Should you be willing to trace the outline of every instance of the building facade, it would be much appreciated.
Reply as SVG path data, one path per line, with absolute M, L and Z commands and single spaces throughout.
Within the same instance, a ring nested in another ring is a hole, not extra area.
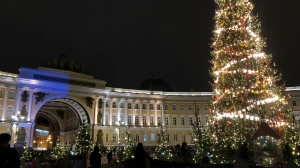
M 91 132 L 94 142 L 101 139 L 105 146 L 112 145 L 118 145 L 118 142 L 124 140 L 125 130 L 131 132 L 133 139 L 137 142 L 141 142 L 146 146 L 156 146 L 156 136 L 160 125 L 165 126 L 169 139 L 170 145 L 176 145 L 184 141 L 191 145 L 193 139 L 191 123 L 195 122 L 195 116 L 194 112 L 198 110 L 200 119 L 205 126 L 209 121 L 209 102 L 213 92 L 175 92 L 165 91 L 139 90 L 105 87 L 106 82 L 102 80 L 94 79 L 93 76 L 71 71 L 40 67 L 36 69 L 20 68 L 20 74 L 13 74 L 4 72 L 0 72 L 0 109 L 1 115 L 0 132 L 6 132 L 11 133 L 12 137 L 11 145 L 22 145 L 26 144 L 34 147 L 45 148 L 52 145 L 59 134 L 62 146 L 69 147 L 75 139 L 80 125 L 87 121 L 91 126 Z M 299 118 L 300 113 L 300 109 L 298 105 L 300 102 L 300 87 L 287 87 L 285 92 L 290 94 L 289 106 L 293 108 L 296 118 Z

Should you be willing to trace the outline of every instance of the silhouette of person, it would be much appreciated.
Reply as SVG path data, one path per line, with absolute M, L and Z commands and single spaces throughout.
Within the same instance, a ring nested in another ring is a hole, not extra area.
M 101 168 L 101 156 L 99 152 L 100 151 L 99 146 L 95 146 L 93 151 L 90 156 L 90 164 L 92 167 L 93 168 Z
M 1 135 L 0 133 L 0 167 L 3 168 L 20 168 L 20 164 L 19 155 L 16 149 L 10 147 L 9 142 L 11 140 L 11 136 L 10 135 L 6 133 L 2 133 Z

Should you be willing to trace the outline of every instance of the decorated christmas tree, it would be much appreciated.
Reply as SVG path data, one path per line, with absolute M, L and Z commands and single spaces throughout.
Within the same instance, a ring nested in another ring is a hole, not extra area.
M 29 160 L 27 161 L 32 161 L 33 158 L 32 151 L 26 144 L 23 148 L 23 150 L 21 154 L 20 159 Z
M 189 132 L 193 139 L 191 139 L 192 144 L 193 144 L 196 151 L 194 155 L 193 161 L 196 163 L 201 163 L 203 157 L 210 156 L 212 151 L 212 147 L 213 145 L 211 140 L 212 138 L 210 135 L 210 131 L 211 131 L 210 127 L 205 124 L 202 123 L 201 120 L 200 116 L 199 111 L 196 107 L 196 103 L 195 105 L 195 107 L 193 110 L 196 120 L 192 124 L 192 132 Z
M 124 143 L 121 147 L 120 153 L 119 155 L 121 160 L 123 161 L 134 158 L 134 153 L 136 146 L 131 134 L 128 129 L 127 131 L 126 129 L 126 133 Z
M 168 136 L 167 132 L 164 127 L 165 126 L 160 125 L 160 129 L 157 135 L 157 143 L 158 145 L 155 150 L 155 154 L 154 154 L 156 159 L 160 160 L 169 161 L 173 161 L 173 157 L 171 149 L 171 146 L 169 144 Z
M 67 154 L 65 150 L 60 144 L 60 139 L 58 135 L 55 146 L 53 147 L 48 148 L 46 154 L 46 158 L 49 160 L 54 160 L 61 159 Z
M 72 148 L 71 150 L 71 154 L 74 155 L 81 155 L 88 154 L 92 153 L 94 144 L 93 143 L 90 136 L 90 131 L 89 126 L 85 121 L 82 126 L 81 126 L 79 130 L 76 138 L 75 143 Z
M 212 161 L 216 163 L 226 163 L 231 162 L 226 159 L 227 147 L 229 146 L 234 150 L 238 149 L 247 141 L 249 149 L 253 148 L 253 142 L 252 135 L 258 128 L 262 122 L 267 124 L 280 135 L 282 147 L 288 141 L 294 141 L 289 138 L 284 138 L 286 134 L 290 132 L 293 115 L 290 109 L 286 108 L 288 96 L 283 95 L 284 85 L 281 76 L 275 69 L 275 64 L 272 60 L 272 56 L 267 54 L 263 51 L 266 44 L 265 39 L 260 36 L 261 29 L 260 24 L 256 16 L 251 13 L 254 7 L 252 3 L 247 0 L 214 0 L 219 7 L 214 17 L 215 23 L 215 28 L 211 46 L 213 50 L 211 53 L 212 58 L 211 61 L 212 66 L 211 70 L 211 74 L 214 79 L 214 83 L 212 84 L 214 95 L 212 98 L 210 111 L 212 115 L 210 128 L 213 145 L 212 148 L 213 153 L 212 157 Z M 275 140 L 270 136 L 265 135 L 271 141 Z M 294 144 L 295 142 L 289 143 Z

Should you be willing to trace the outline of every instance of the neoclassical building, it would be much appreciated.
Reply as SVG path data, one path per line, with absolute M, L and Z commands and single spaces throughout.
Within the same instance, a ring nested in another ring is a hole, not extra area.
M 141 142 L 146 146 L 156 146 L 156 135 L 160 124 L 165 126 L 169 136 L 170 145 L 175 145 L 184 141 L 190 144 L 193 139 L 189 132 L 191 131 L 191 124 L 195 119 L 194 111 L 199 109 L 201 122 L 206 125 L 209 117 L 208 106 L 212 92 L 172 92 L 171 87 L 167 83 L 160 79 L 154 78 L 149 78 L 142 83 L 139 90 L 106 87 L 106 81 L 95 79 L 91 76 L 78 71 L 64 70 L 56 68 L 39 67 L 35 69 L 25 68 L 19 68 L 19 74 L 13 74 L 0 71 L 0 109 L 1 115 L 0 132 L 7 132 L 12 134 L 13 139 L 10 145 L 22 145 L 27 144 L 34 147 L 45 148 L 53 143 L 58 135 L 60 135 L 61 145 L 69 147 L 76 137 L 79 126 L 85 122 L 90 123 L 92 137 L 95 142 L 100 139 L 103 141 L 104 145 L 117 145 L 119 140 L 123 140 L 125 130 L 129 130 L 136 142 Z M 285 92 L 290 94 L 289 106 L 292 106 L 297 119 L 300 112 L 299 104 L 300 94 L 300 87 L 287 87 Z

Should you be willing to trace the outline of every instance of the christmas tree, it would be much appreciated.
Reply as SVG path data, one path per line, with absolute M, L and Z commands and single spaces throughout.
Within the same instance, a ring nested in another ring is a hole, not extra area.
M 54 160 L 61 159 L 67 154 L 63 147 L 60 144 L 60 139 L 58 135 L 55 146 L 53 147 L 48 148 L 46 154 L 46 158 L 49 160 Z
M 121 147 L 122 149 L 117 151 L 120 151 L 120 154 L 119 155 L 121 160 L 123 161 L 134 158 L 134 153 L 136 146 L 134 140 L 133 141 L 132 136 L 128 129 L 127 128 L 126 133 L 124 143 Z
M 26 145 L 23 147 L 23 150 L 21 154 L 20 159 L 22 159 L 32 161 L 33 157 L 31 149 Z
M 249 144 L 249 148 L 253 148 L 251 136 L 262 121 L 266 123 L 283 137 L 288 132 L 289 124 L 292 120 L 293 116 L 292 112 L 286 108 L 288 96 L 283 96 L 284 85 L 282 81 L 280 73 L 276 71 L 274 62 L 272 62 L 272 56 L 262 52 L 266 44 L 265 39 L 260 36 L 261 29 L 260 24 L 256 16 L 251 13 L 254 7 L 248 0 L 214 0 L 219 7 L 214 17 L 215 23 L 215 28 L 211 46 L 213 50 L 211 53 L 212 58 L 211 63 L 212 63 L 211 74 L 214 79 L 214 83 L 212 84 L 214 95 L 211 102 L 211 110 L 212 115 L 210 127 L 212 134 L 213 148 L 212 146 L 213 155 L 212 160 L 216 163 L 228 163 L 225 153 L 228 153 L 226 147 L 230 146 L 233 149 L 239 149 L 245 141 Z M 284 144 L 287 139 L 283 138 L 281 143 Z
M 72 149 L 71 150 L 71 154 L 74 155 L 81 155 L 88 154 L 92 153 L 93 149 L 93 143 L 90 137 L 90 131 L 89 126 L 85 121 L 82 126 L 81 126 L 79 130 L 74 144 Z
M 193 110 L 196 119 L 192 125 L 192 132 L 189 132 L 189 134 L 194 138 L 190 140 L 194 146 L 194 147 L 196 150 L 195 154 L 193 159 L 195 163 L 201 163 L 203 157 L 210 156 L 212 151 L 212 147 L 213 145 L 211 140 L 210 131 L 211 130 L 209 126 L 205 126 L 201 121 L 199 110 L 199 109 L 196 108 L 196 104 L 195 103 L 195 107 Z
M 160 125 L 160 129 L 157 135 L 157 142 L 158 146 L 156 147 L 155 152 L 154 154 L 156 159 L 160 160 L 169 161 L 173 161 L 173 156 L 171 150 L 171 146 L 169 144 L 168 136 L 167 132 L 164 127 L 165 126 Z

